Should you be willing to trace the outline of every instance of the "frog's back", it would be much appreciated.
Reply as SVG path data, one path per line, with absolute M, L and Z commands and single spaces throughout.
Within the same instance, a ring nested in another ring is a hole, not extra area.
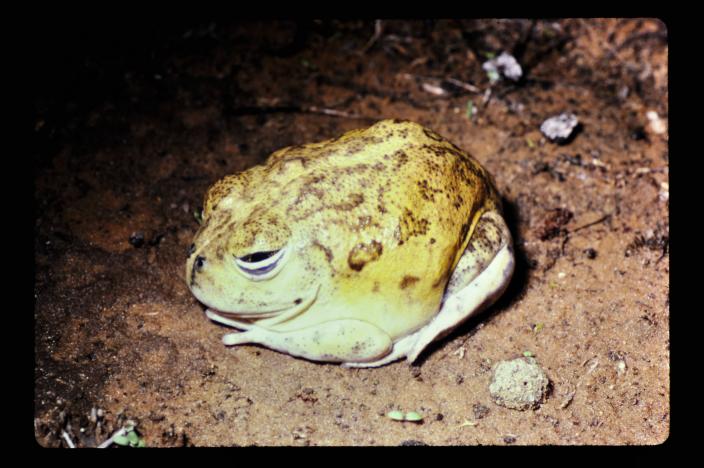
M 418 324 L 418 316 L 432 317 L 439 307 L 446 283 L 462 253 L 477 221 L 483 212 L 499 205 L 489 174 L 466 153 L 432 131 L 412 122 L 386 120 L 364 130 L 353 130 L 334 140 L 282 149 L 271 156 L 265 164 L 275 184 L 270 187 L 273 203 L 279 203 L 290 224 L 298 224 L 297 234 L 301 242 L 311 240 L 325 256 L 336 278 L 337 296 L 355 303 L 360 314 L 384 314 L 389 317 L 388 332 L 403 334 L 404 322 L 397 314 L 402 314 L 410 324 Z

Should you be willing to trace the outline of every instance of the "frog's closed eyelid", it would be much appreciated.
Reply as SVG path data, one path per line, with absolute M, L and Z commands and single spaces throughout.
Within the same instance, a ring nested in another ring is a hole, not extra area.
M 248 278 L 256 281 L 270 278 L 276 274 L 283 262 L 281 261 L 287 249 L 283 248 L 275 251 L 256 252 L 239 257 L 235 257 L 235 261 L 240 271 Z
M 256 263 L 261 262 L 272 257 L 281 251 L 281 249 L 277 250 L 251 253 L 241 257 L 238 257 L 238 259 L 244 262 L 251 263 Z

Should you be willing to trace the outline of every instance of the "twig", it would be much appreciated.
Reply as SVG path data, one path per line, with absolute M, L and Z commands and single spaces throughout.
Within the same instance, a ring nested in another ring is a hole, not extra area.
M 569 231 L 571 233 L 573 233 L 586 228 L 603 222 L 610 218 L 613 215 L 609 214 L 608 214 L 598 219 L 597 220 L 586 224 Z
M 257 107 L 251 106 L 235 108 L 230 110 L 230 114 L 235 116 L 246 115 L 259 115 L 279 113 L 314 113 L 356 119 L 376 120 L 372 118 L 327 108 L 323 108 L 315 106 L 302 106 L 292 105 L 290 106 L 261 106 Z
M 316 113 L 340 117 L 356 119 L 366 119 L 369 117 L 360 116 L 359 114 L 355 114 L 328 108 L 320 108 L 316 106 L 310 106 L 302 109 L 302 111 L 312 113 Z
M 124 436 L 127 432 L 131 431 L 134 427 L 133 425 L 128 425 L 115 432 L 112 436 L 98 446 L 97 448 L 106 448 L 112 444 L 117 437 Z
M 481 90 L 477 87 L 469 83 L 464 82 L 453 78 L 446 78 L 444 80 L 456 86 L 467 90 L 474 93 L 481 93 Z
M 569 232 L 567 232 L 562 242 L 561 247 L 561 255 L 565 256 L 565 247 L 567 243 L 570 239 Z
M 441 86 L 443 82 L 448 83 L 470 92 L 479 94 L 483 92 L 481 89 L 469 83 L 450 77 L 439 78 L 415 74 L 406 73 L 402 73 L 397 75 L 405 79 L 414 79 L 414 78 L 425 81 L 421 84 L 424 85 L 429 84 L 432 86 Z
M 568 393 L 568 394 L 565 399 L 562 403 L 559 408 L 561 409 L 565 409 L 573 400 L 576 393 L 576 389 Z
M 362 53 L 366 53 L 374 44 L 378 40 L 381 35 L 383 31 L 382 20 L 375 20 L 375 31 L 373 35 L 365 46 L 362 50 Z
M 667 43 L 667 31 L 647 31 L 644 32 L 633 34 L 627 38 L 620 44 L 610 50 L 606 56 L 606 60 L 610 59 L 614 56 L 621 50 L 635 42 L 643 40 L 657 39 L 661 42 Z
M 483 107 L 486 107 L 488 104 L 491 98 L 492 92 L 492 88 L 490 87 L 486 89 L 483 95 L 482 102 Z
M 67 432 L 64 430 L 62 430 L 62 436 L 66 442 L 69 448 L 75 448 L 75 446 Z

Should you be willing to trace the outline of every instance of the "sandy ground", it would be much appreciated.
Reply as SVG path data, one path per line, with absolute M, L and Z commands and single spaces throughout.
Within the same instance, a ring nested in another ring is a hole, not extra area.
M 131 419 L 148 446 L 325 445 L 660 444 L 668 438 L 670 419 L 669 337 L 668 82 L 666 25 L 656 20 L 615 20 L 382 22 L 377 36 L 373 20 L 187 25 L 152 34 L 141 43 L 103 50 L 98 45 L 71 54 L 64 73 L 36 92 L 34 125 L 35 205 L 35 438 L 41 446 L 95 446 Z M 410 119 L 432 128 L 475 156 L 495 177 L 515 239 L 518 266 L 510 287 L 496 305 L 429 349 L 416 367 L 401 361 L 378 369 L 348 369 L 305 361 L 255 346 L 225 348 L 219 340 L 226 329 L 208 320 L 183 281 L 186 251 L 198 226 L 194 216 L 209 185 L 223 176 L 250 167 L 278 148 L 332 137 L 384 118 Z M 488 389 L 495 363 L 522 355 L 531 351 L 551 381 L 550 394 L 537 410 L 518 411 L 494 405 Z M 543 119 L 564 111 L 574 112 L 582 123 L 577 135 L 565 146 L 548 142 L 538 130 Z M 491 84 L 482 68 L 488 53 L 512 52 L 523 66 L 524 79 Z M 391 410 L 417 411 L 423 423 L 395 422 L 384 415 Z

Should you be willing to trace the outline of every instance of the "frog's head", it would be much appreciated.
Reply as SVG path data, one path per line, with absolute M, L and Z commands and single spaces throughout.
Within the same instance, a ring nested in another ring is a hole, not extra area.
M 270 317 L 313 300 L 315 293 L 314 278 L 301 255 L 285 217 L 271 200 L 259 200 L 257 196 L 250 199 L 231 187 L 226 191 L 211 190 L 204 206 L 202 225 L 195 237 L 186 265 L 186 282 L 197 299 L 212 309 L 246 319 L 254 319 Z

